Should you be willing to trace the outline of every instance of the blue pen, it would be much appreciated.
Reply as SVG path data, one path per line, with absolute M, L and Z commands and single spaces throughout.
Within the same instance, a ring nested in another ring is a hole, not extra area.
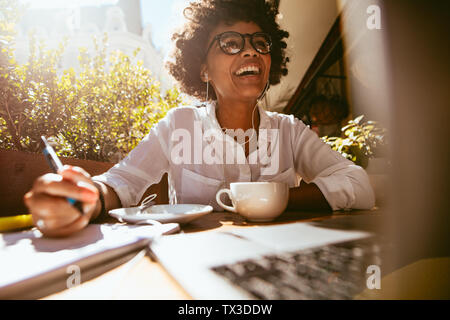
M 54 150 L 43 135 L 41 138 L 44 144 L 43 153 L 50 167 L 53 171 L 56 174 L 59 170 L 63 168 L 63 164 L 57 156 Z M 82 205 L 82 202 L 71 198 L 67 198 L 68 202 L 78 209 L 83 215 Z

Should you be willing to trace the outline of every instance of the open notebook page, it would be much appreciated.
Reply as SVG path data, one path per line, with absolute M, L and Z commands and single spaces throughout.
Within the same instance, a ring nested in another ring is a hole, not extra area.
M 108 224 L 91 224 L 83 230 L 66 238 L 46 238 L 36 229 L 20 232 L 0 234 L 0 298 L 21 298 L 23 293 L 34 288 L 45 285 L 50 281 L 61 278 L 69 278 L 71 269 L 78 268 L 83 270 L 147 246 L 151 240 L 163 234 L 167 234 L 179 230 L 178 224 L 171 223 L 154 226 L 143 226 Z

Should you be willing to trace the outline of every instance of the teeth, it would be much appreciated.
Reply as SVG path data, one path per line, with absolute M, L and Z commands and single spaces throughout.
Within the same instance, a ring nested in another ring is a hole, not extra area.
M 238 75 L 238 76 L 244 73 L 245 72 L 252 72 L 258 74 L 260 70 L 259 69 L 257 66 L 245 66 L 236 71 L 236 75 Z

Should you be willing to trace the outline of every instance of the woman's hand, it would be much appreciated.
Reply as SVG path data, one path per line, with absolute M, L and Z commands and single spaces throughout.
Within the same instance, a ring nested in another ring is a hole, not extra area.
M 96 210 L 97 204 L 99 201 L 99 192 L 93 183 L 89 174 L 80 167 L 66 166 L 57 174 L 52 173 L 46 174 L 37 178 L 32 188 L 24 197 L 24 201 L 29 210 L 32 215 L 33 222 L 44 235 L 52 237 L 61 237 L 66 236 L 85 228 Z M 82 202 L 83 213 L 68 202 L 67 198 L 71 198 Z
M 316 184 L 312 183 L 308 184 L 302 179 L 299 187 L 294 188 L 290 188 L 289 200 L 288 205 L 288 209 L 295 210 L 309 210 L 316 211 L 314 210 L 325 211 L 332 211 L 332 209 L 321 191 Z

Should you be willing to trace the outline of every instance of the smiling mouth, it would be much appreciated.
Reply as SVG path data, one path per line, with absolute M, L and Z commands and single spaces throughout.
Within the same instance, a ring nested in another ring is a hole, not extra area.
M 261 71 L 259 67 L 255 66 L 246 66 L 242 67 L 235 72 L 235 75 L 239 77 L 247 76 L 251 76 L 260 75 L 261 73 Z

